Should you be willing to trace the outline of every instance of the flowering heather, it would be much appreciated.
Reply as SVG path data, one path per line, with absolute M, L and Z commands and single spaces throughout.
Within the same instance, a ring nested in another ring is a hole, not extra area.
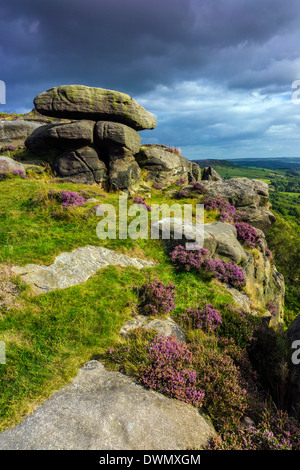
M 208 191 L 207 190 L 204 186 L 204 185 L 198 182 L 194 181 L 191 182 L 191 183 L 193 187 L 193 191 L 198 193 L 199 194 L 204 194 Z
M 192 368 L 193 362 L 193 356 L 185 343 L 182 343 L 172 336 L 166 337 L 158 334 L 148 348 L 148 363 L 143 366 L 140 371 L 139 382 L 147 388 L 163 393 L 171 398 L 175 398 L 190 404 L 201 407 L 204 396 L 204 392 L 197 387 L 197 372 Z
M 273 257 L 271 250 L 269 248 L 265 248 L 265 254 L 270 261 L 274 258 Z
M 23 179 L 28 179 L 28 178 L 25 174 L 23 170 L 11 170 L 13 171 L 5 172 L 0 172 L 0 181 L 3 181 L 7 179 L 12 177 L 12 175 L 15 176 L 19 176 Z
M 245 222 L 238 222 L 233 224 L 236 228 L 237 232 L 237 239 L 242 243 L 251 248 L 254 248 L 258 246 L 260 238 L 258 234 L 254 228 L 249 224 Z
M 203 201 L 204 206 L 205 210 L 210 211 L 218 211 L 220 214 L 220 221 L 233 223 L 235 219 L 236 213 L 236 209 L 234 206 L 230 205 L 228 201 L 221 197 L 217 197 L 219 198 L 208 198 Z
M 209 251 L 207 249 L 201 248 L 198 250 L 187 250 L 181 245 L 177 245 L 170 254 L 172 262 L 175 263 L 187 271 L 194 269 L 202 269 L 204 260 L 204 256 L 209 255 Z
M 135 197 L 134 199 L 134 203 L 139 204 L 143 206 L 149 211 L 151 211 L 151 207 L 145 202 L 145 198 L 139 197 Z
M 220 260 L 209 257 L 204 258 L 211 253 L 203 248 L 199 248 L 199 250 L 187 250 L 179 244 L 170 254 L 172 262 L 176 264 L 187 271 L 191 271 L 193 269 L 201 270 L 212 274 L 212 276 L 223 282 L 230 284 L 237 288 L 242 287 L 246 285 L 246 278 L 243 269 L 235 264 L 230 263 L 226 263 Z
M 181 186 L 187 183 L 187 182 L 186 178 L 181 178 L 177 180 L 176 185 Z
M 273 301 L 269 301 L 268 303 L 267 301 L 266 307 L 269 312 L 270 312 L 273 317 L 276 317 L 278 313 L 278 305 Z
M 59 192 L 60 196 L 60 200 L 62 204 L 63 207 L 67 207 L 71 206 L 74 207 L 83 206 L 86 201 L 86 199 L 82 196 L 75 192 L 66 190 L 63 190 Z
M 156 189 L 162 190 L 163 188 L 158 182 L 154 182 L 153 187 Z
M 156 280 L 144 284 L 141 288 L 141 295 L 143 300 L 140 306 L 142 312 L 147 315 L 157 315 L 161 314 L 164 315 L 174 310 L 175 306 L 176 288 L 174 284 L 167 285 L 164 283 L 156 279 Z
M 207 304 L 200 309 L 194 308 L 196 309 L 187 308 L 181 316 L 181 320 L 185 323 L 190 323 L 192 328 L 197 329 L 202 329 L 208 331 L 215 330 L 222 322 L 221 316 L 218 310 L 214 309 L 211 304 Z
M 182 198 L 184 198 L 188 197 L 188 193 L 189 194 L 187 190 L 180 190 L 179 192 L 178 190 L 177 197 Z

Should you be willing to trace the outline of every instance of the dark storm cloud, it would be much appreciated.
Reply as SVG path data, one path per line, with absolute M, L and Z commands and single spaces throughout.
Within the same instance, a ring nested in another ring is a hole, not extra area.
M 237 142 L 263 138 L 263 133 L 268 131 L 261 117 L 268 116 L 269 109 L 266 102 L 274 97 L 273 118 L 277 122 L 282 114 L 281 101 L 276 99 L 278 94 L 287 94 L 293 80 L 300 78 L 299 35 L 300 1 L 283 2 L 278 0 L 58 0 L 47 2 L 40 0 L 11 0 L 0 6 L 0 79 L 5 81 L 7 86 L 7 106 L 0 111 L 30 110 L 35 95 L 53 86 L 72 83 L 115 89 L 129 93 L 157 115 L 159 124 L 152 138 L 167 144 L 179 140 L 185 146 L 189 135 L 189 143 L 213 145 L 233 139 Z M 258 107 L 247 96 L 258 91 L 260 97 Z M 285 109 L 284 116 L 288 121 L 289 112 Z M 224 101 L 226 92 L 232 98 Z M 269 126 L 275 125 L 267 120 Z M 255 111 L 259 116 L 252 116 Z

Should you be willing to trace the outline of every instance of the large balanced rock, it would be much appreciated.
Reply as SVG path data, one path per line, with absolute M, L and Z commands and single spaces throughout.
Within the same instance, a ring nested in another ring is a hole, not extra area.
M 221 180 L 213 181 L 204 180 L 200 182 L 205 186 L 207 191 L 204 197 L 209 197 L 213 198 L 222 197 L 229 201 L 229 203 L 233 205 L 241 212 L 245 213 L 245 220 L 255 227 L 264 231 L 276 220 L 274 214 L 270 211 L 269 196 L 269 188 L 267 183 L 257 180 L 251 180 L 247 178 L 232 178 L 229 180 Z
M 163 145 L 151 144 L 142 146 L 139 153 L 135 157 L 141 168 L 147 172 L 147 178 L 164 186 L 168 186 L 176 183 L 179 179 L 183 178 L 189 181 L 194 180 L 199 181 L 201 178 L 201 172 L 200 168 L 196 163 L 192 162 L 176 153 L 172 148 Z
M 38 95 L 34 100 L 35 107 L 38 112 L 46 116 L 59 117 L 73 119 L 87 119 L 97 121 L 104 120 L 113 121 L 125 124 L 136 130 L 151 129 L 156 128 L 156 118 L 142 107 L 132 98 L 127 94 L 116 91 L 79 85 L 66 85 L 52 88 Z
M 24 142 L 27 137 L 37 128 L 41 125 L 41 123 L 35 122 L 31 122 L 23 120 L 16 120 L 14 121 L 0 121 L 0 149 L 9 146 L 13 146 L 15 149 L 24 147 Z
M 143 450 L 185 450 L 189 448 L 201 449 L 216 433 L 214 429 L 196 408 L 179 400 L 169 398 L 154 391 L 147 390 L 141 386 L 134 383 L 132 379 L 119 373 L 106 370 L 102 364 L 92 360 L 80 370 L 78 375 L 67 386 L 55 393 L 30 415 L 12 429 L 7 430 L 0 434 L 0 450 Z

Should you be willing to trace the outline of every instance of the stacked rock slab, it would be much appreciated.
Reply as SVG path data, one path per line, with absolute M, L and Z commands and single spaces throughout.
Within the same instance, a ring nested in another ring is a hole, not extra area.
M 85 183 L 97 183 L 108 189 L 127 189 L 139 182 L 141 175 L 141 170 L 135 158 L 140 149 L 141 138 L 137 131 L 156 128 L 156 118 L 142 107 L 128 95 L 120 92 L 78 85 L 67 85 L 53 88 L 37 96 L 34 100 L 36 112 L 41 115 L 70 120 L 70 123 L 48 124 L 38 127 L 25 141 L 26 147 L 34 154 L 49 160 L 57 174 L 72 182 Z

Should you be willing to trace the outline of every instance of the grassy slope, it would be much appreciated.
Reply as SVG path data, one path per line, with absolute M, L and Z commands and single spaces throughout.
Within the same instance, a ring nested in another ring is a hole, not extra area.
M 96 216 L 85 217 L 86 210 L 94 204 L 67 212 L 68 217 L 61 219 L 51 217 L 57 208 L 53 203 L 37 204 L 33 202 L 39 193 L 45 193 L 50 189 L 95 190 L 95 187 L 66 184 L 51 184 L 41 180 L 24 180 L 16 178 L 0 182 L 0 263 L 23 265 L 29 263 L 50 264 L 59 253 L 89 244 L 105 246 L 133 256 L 146 257 L 157 261 L 157 267 L 140 271 L 134 268 L 106 267 L 82 285 L 33 297 L 28 289 L 23 290 L 14 307 L 0 310 L 0 339 L 6 344 L 6 365 L 0 365 L 0 431 L 13 425 L 77 373 L 78 367 L 91 358 L 96 357 L 120 339 L 118 333 L 122 324 L 131 317 L 132 308 L 138 301 L 133 286 L 140 285 L 151 277 L 157 277 L 166 283 L 173 282 L 177 287 L 177 306 L 174 312 L 175 318 L 187 305 L 192 307 L 202 300 L 221 306 L 231 301 L 231 296 L 215 281 L 203 281 L 190 273 L 176 273 L 160 242 L 155 240 L 99 240 L 96 235 L 96 226 L 99 220 Z M 158 191 L 153 195 L 152 202 L 171 202 Z M 104 202 L 117 205 L 117 195 L 108 195 Z

